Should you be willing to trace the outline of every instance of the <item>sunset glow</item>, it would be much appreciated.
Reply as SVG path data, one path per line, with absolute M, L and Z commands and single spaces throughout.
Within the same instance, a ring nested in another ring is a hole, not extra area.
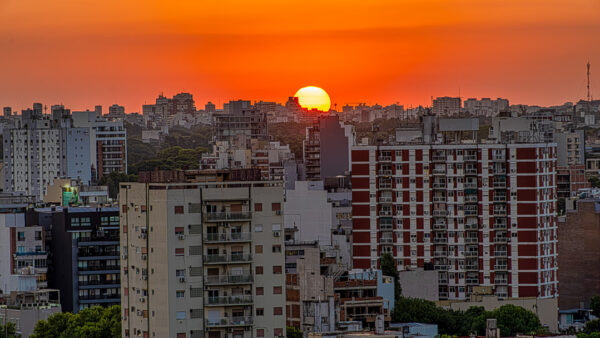
M 321 88 L 313 86 L 308 86 L 298 90 L 294 96 L 298 98 L 299 103 L 301 107 L 309 110 L 316 109 L 320 111 L 325 112 L 329 111 L 331 106 L 331 102 L 328 94 Z
M 600 0 L 488 0 L 432 0 L 328 1 L 306 0 L 301 2 L 265 0 L 181 1 L 92 1 L 0 0 L 0 104 L 23 108 L 30 106 L 32 102 L 63 103 L 74 109 L 90 108 L 90 104 L 124 104 L 127 112 L 140 111 L 142 103 L 149 103 L 159 94 L 171 95 L 184 91 L 192 93 L 199 106 L 210 100 L 220 106 L 231 98 L 285 102 L 290 94 L 309 83 L 317 83 L 328 91 L 337 105 L 360 102 L 388 104 L 398 102 L 406 106 L 430 105 L 432 96 L 459 95 L 466 97 L 507 97 L 512 103 L 557 104 L 585 97 L 585 65 L 588 60 L 592 63 L 593 83 L 600 83 L 600 22 Z M 600 97 L 600 86 L 592 86 L 594 97 Z M 577 50 L 576 57 L 568 51 Z

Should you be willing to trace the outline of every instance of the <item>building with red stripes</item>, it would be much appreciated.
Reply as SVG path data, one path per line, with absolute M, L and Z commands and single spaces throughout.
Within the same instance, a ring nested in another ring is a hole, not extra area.
M 352 148 L 353 267 L 366 269 L 378 266 L 380 256 L 386 252 L 394 255 L 399 270 L 409 270 L 418 268 L 435 269 L 438 273 L 440 299 L 468 299 L 475 286 L 490 286 L 500 298 L 525 297 L 549 298 L 558 296 L 557 262 L 556 177 L 557 152 L 555 143 L 478 143 L 472 142 L 403 144 L 393 145 L 360 145 Z

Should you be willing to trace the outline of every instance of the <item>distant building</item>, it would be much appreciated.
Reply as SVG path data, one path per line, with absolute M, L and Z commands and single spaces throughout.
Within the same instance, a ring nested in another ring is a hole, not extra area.
M 586 176 L 585 165 L 573 165 L 568 167 L 557 167 L 557 176 L 556 180 L 557 190 L 557 198 L 565 198 L 576 197 L 580 189 L 591 188 L 591 185 Z
M 461 108 L 461 99 L 458 97 L 438 97 L 433 100 L 433 104 L 432 113 L 437 116 L 449 116 L 456 115 L 460 112 Z
M 210 113 L 212 113 L 216 112 L 216 108 L 215 104 L 209 101 L 205 105 L 205 112 Z
M 62 312 L 60 301 L 59 291 L 52 289 L 46 289 L 42 290 L 18 292 L 13 292 L 0 295 L 0 306 L 2 309 L 0 312 L 0 322 L 4 325 L 8 322 L 12 322 L 15 326 L 17 336 L 22 337 L 28 337 L 33 334 L 36 324 L 41 320 L 46 320 L 52 315 Z
M 506 99 L 498 98 L 495 100 L 488 98 L 482 98 L 478 100 L 474 98 L 470 98 L 464 101 L 464 111 L 476 116 L 481 116 L 490 117 L 498 115 L 501 112 L 505 112 L 509 111 L 509 101 Z
M 237 138 L 241 137 L 247 140 L 252 139 L 269 140 L 267 129 L 267 121 L 266 114 L 259 111 L 248 101 L 239 100 L 237 101 L 231 101 L 225 104 L 223 113 L 216 113 L 213 115 L 215 119 L 215 137 L 216 141 L 227 141 L 232 142 Z
M 126 117 L 125 110 L 124 106 L 121 106 L 117 104 L 114 104 L 109 107 L 109 113 L 104 117 L 111 119 L 123 119 Z

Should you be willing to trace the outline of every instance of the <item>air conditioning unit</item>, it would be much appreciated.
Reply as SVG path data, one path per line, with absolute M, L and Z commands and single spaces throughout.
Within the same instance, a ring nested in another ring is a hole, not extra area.
M 184 240 L 185 239 L 185 235 L 181 234 L 179 235 L 178 236 L 179 241 L 180 240 Z
M 184 278 L 186 277 L 179 277 L 179 282 L 184 283 L 186 279 Z
M 139 300 L 140 302 L 144 303 L 145 302 L 145 298 L 144 297 L 140 297 Z
M 276 237 L 280 237 L 280 231 L 273 231 L 273 236 Z

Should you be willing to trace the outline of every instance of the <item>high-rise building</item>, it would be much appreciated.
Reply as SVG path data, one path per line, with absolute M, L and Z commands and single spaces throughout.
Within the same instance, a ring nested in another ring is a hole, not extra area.
M 347 125 L 339 121 L 338 115 L 333 115 L 320 116 L 316 122 L 311 126 L 306 128 L 306 137 L 303 143 L 303 155 L 306 168 L 306 176 L 307 180 L 323 180 L 327 177 L 331 177 L 344 175 L 349 171 L 351 154 L 351 147 L 356 143 L 356 137 L 353 125 Z
M 108 115 L 106 115 L 107 118 L 112 119 L 121 119 L 125 118 L 126 114 L 125 113 L 125 107 L 117 104 L 114 104 L 109 107 L 109 111 Z
M 382 253 L 392 253 L 400 270 L 419 268 L 434 268 L 438 273 L 440 299 L 466 299 L 472 294 L 474 286 L 491 286 L 498 297 L 557 297 L 558 291 L 556 244 L 556 144 L 546 143 L 478 144 L 470 141 L 463 142 L 432 144 L 406 144 L 354 147 L 352 156 L 353 222 L 353 268 L 375 268 Z
M 449 116 L 456 115 L 460 112 L 461 106 L 461 99 L 458 97 L 438 97 L 433 100 L 433 104 L 432 113 L 437 116 Z
M 267 120 L 266 113 L 262 113 L 255 108 L 249 101 L 240 100 L 236 101 L 231 101 L 225 104 L 223 113 L 216 113 L 213 115 L 215 119 L 215 137 L 217 141 L 226 141 L 233 142 L 237 139 L 243 138 L 248 140 L 250 139 L 269 140 L 267 129 Z
M 120 291 L 121 274 L 120 263 L 119 228 L 119 209 L 114 207 L 95 208 L 83 207 L 74 207 L 60 208 L 49 208 L 35 209 L 39 217 L 51 217 L 51 240 L 50 244 L 51 260 L 49 275 L 49 281 L 50 287 L 60 290 L 62 310 L 74 312 L 97 305 L 107 306 L 119 304 L 121 300 Z
M 121 298 L 123 313 L 122 336 L 161 337 L 285 337 L 285 265 L 282 217 L 283 192 L 282 181 L 187 183 L 123 183 L 120 190 L 122 266 L 123 276 Z

